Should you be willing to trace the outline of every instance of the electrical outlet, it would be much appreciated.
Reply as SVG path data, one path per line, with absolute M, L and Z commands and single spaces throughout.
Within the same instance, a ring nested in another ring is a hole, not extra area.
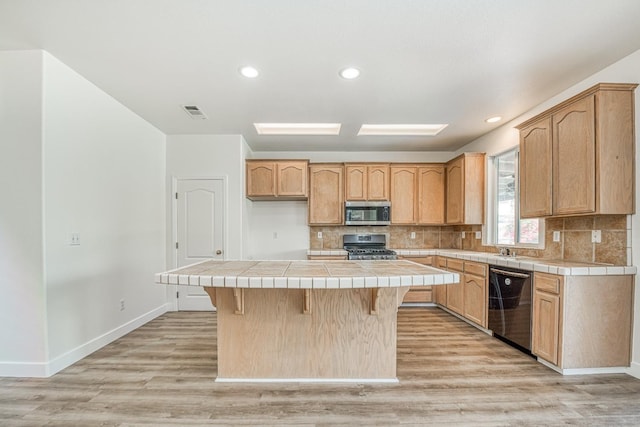
M 461 238 L 464 239 L 466 238 L 466 232 L 462 231 L 461 234 Z
M 410 239 L 414 239 L 416 238 L 416 234 L 415 232 L 411 232 L 410 235 Z
M 553 242 L 560 242 L 560 240 L 561 234 L 560 236 L 560 231 L 554 231 L 553 234 Z
M 475 234 L 475 238 L 478 239 L 482 239 L 482 232 L 480 231 L 476 231 Z
M 318 239 L 322 239 L 323 237 L 323 233 L 321 232 L 317 232 L 317 237 Z
M 80 245 L 80 238 L 79 233 L 75 232 L 72 232 L 70 236 L 69 245 Z
M 125 309 L 125 301 L 126 300 L 122 299 L 120 301 L 120 311 L 124 311 Z
M 601 238 L 601 230 L 593 230 L 592 233 L 592 243 L 601 243 L 602 239 Z

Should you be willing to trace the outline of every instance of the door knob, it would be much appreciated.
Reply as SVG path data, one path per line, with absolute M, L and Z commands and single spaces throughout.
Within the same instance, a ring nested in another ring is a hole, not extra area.
M 218 255 L 222 254 L 222 250 L 216 250 L 216 255 Z

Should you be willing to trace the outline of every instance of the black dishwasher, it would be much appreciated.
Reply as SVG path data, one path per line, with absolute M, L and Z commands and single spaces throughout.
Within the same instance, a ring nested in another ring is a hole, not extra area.
M 489 291 L 488 324 L 489 329 L 493 331 L 494 336 L 529 354 L 531 349 L 531 329 L 532 297 L 531 272 L 522 270 L 494 265 L 489 265 Z

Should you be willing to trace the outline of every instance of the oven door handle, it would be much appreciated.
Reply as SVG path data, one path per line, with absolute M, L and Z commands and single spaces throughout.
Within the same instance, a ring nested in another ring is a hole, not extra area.
M 490 268 L 491 272 L 492 272 L 506 276 L 521 278 L 525 279 L 530 277 L 530 274 L 521 273 L 513 272 L 502 270 L 495 268 Z

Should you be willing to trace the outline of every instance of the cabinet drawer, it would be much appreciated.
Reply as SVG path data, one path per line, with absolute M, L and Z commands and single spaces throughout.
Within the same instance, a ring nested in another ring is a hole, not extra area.
M 450 270 L 458 271 L 459 272 L 463 272 L 464 270 L 463 265 L 464 267 L 464 262 L 463 260 L 453 259 L 449 258 L 448 260 L 447 258 L 447 268 Z
M 447 267 L 447 259 L 443 257 L 438 257 L 437 260 L 437 267 L 442 268 L 444 268 L 443 269 Z
M 468 262 L 468 261 L 464 263 L 464 269 L 465 273 L 467 273 L 482 277 L 484 277 L 483 278 L 487 276 L 487 265 L 485 264 L 470 262 Z
M 562 276 L 555 275 L 542 273 L 534 273 L 534 286 L 535 290 L 540 291 L 551 293 L 556 295 L 560 293 L 560 288 L 563 281 Z

